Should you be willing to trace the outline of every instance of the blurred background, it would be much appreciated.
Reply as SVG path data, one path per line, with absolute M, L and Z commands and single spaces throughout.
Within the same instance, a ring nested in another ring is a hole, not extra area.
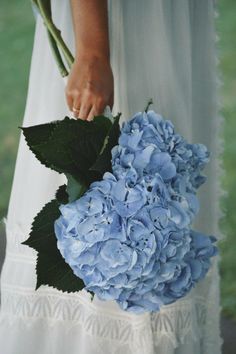
M 224 118 L 224 131 L 225 145 L 223 157 L 224 166 L 226 173 L 222 181 L 223 186 L 228 194 L 220 200 L 225 217 L 220 221 L 220 226 L 226 237 L 220 244 L 222 258 L 220 266 L 221 278 L 222 331 L 225 341 L 224 348 L 224 354 L 235 353 L 236 343 L 236 250 L 236 215 L 234 207 L 236 206 L 236 189 L 235 185 L 236 177 L 236 104 L 235 96 L 236 92 L 236 0 L 218 0 L 218 8 L 219 16 L 216 20 L 216 28 L 219 38 L 217 44 L 219 59 L 219 65 L 220 77 L 223 83 L 221 87 L 221 94 L 222 106 L 221 113 Z M 29 0 L 0 0 L 0 76 L 1 80 L 0 91 L 0 192 L 0 219 L 6 216 L 19 138 L 19 127 L 22 123 L 26 98 L 35 23 Z M 0 269 L 5 249 L 4 225 L 1 221 L 0 226 Z

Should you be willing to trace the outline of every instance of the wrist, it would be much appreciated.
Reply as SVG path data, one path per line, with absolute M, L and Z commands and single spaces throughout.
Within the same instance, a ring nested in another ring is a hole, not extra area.
M 76 51 L 75 56 L 75 62 L 79 62 L 84 61 L 92 62 L 96 61 L 105 62 L 110 64 L 110 58 L 109 51 L 106 52 L 102 51 L 90 50 L 86 49 L 84 50 Z

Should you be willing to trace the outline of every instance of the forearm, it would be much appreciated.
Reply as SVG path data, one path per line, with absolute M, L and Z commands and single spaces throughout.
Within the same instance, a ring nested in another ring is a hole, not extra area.
M 109 44 L 108 21 L 107 4 L 107 0 L 70 0 L 71 2 L 72 13 L 73 23 L 75 38 L 75 59 L 77 59 L 81 56 L 87 56 L 102 57 L 106 60 L 109 60 Z

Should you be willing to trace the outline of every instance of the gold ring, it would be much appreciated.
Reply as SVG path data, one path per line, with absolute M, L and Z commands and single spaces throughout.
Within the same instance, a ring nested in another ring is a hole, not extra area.
M 74 107 L 73 106 L 72 111 L 75 112 L 79 113 L 80 109 L 78 107 L 78 109 Z

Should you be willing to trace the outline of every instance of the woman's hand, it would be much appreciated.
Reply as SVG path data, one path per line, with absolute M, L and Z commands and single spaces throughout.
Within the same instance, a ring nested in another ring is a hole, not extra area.
M 113 106 L 113 96 L 114 92 L 113 76 L 110 63 L 108 20 L 108 11 L 107 0 L 70 0 L 71 6 L 75 39 L 75 61 L 71 69 L 66 90 L 66 97 L 69 108 L 73 112 L 75 117 L 85 120 L 92 120 L 95 115 L 102 114 L 106 105 Z
M 86 120 L 92 120 L 94 116 L 98 115 L 103 113 L 105 107 L 109 105 L 112 109 L 114 96 L 114 87 L 112 70 L 109 61 L 106 57 L 102 57 L 91 55 L 82 56 L 75 60 L 68 78 L 68 82 L 66 88 L 66 98 L 70 110 L 73 111 L 74 117 Z

